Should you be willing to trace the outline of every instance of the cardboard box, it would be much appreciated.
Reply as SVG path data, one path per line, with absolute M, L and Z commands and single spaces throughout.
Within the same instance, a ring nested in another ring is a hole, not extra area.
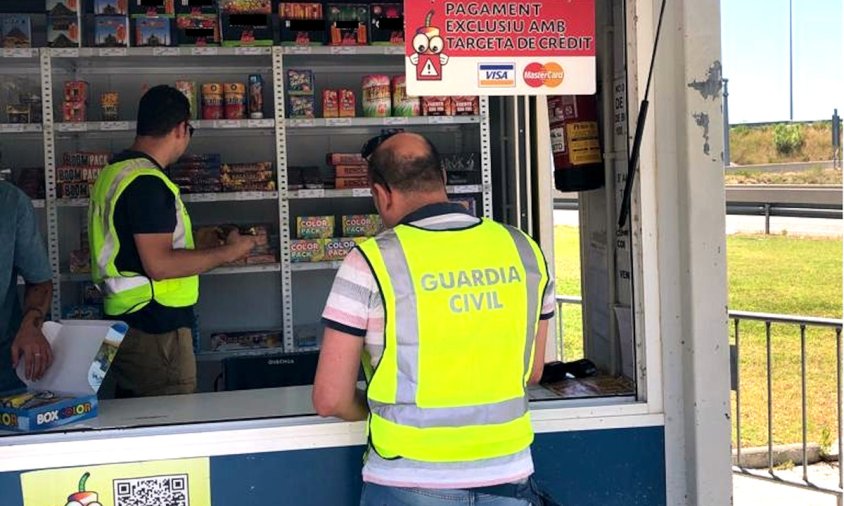
M 87 121 L 87 107 L 85 102 L 64 102 L 62 111 L 63 113 L 63 122 L 69 123 L 70 122 L 83 122 Z
M 329 39 L 329 45 L 368 45 L 367 29 L 369 24 L 369 5 L 363 4 L 328 4 L 327 9 L 327 15 Z
M 335 216 L 301 216 L 296 218 L 296 237 L 299 239 L 316 239 L 329 238 L 334 236 L 335 224 Z
M 253 46 L 272 46 L 274 41 L 272 20 L 270 14 L 254 13 L 222 13 L 221 17 L 222 35 L 222 45 L 228 47 Z
M 129 19 L 125 16 L 101 16 L 94 19 L 94 47 L 128 47 L 129 43 Z
M 280 332 L 264 331 L 254 331 L 250 332 L 235 332 L 217 333 L 211 335 L 211 351 L 234 351 L 254 349 L 280 348 L 282 345 L 282 338 Z
M 172 46 L 172 22 L 171 18 L 158 16 L 151 16 L 142 15 L 133 17 L 135 40 L 135 47 L 149 47 Z
M 67 102 L 80 102 L 84 103 L 88 101 L 89 84 L 85 81 L 80 81 L 66 81 L 64 84 L 64 100 Z
M 345 215 L 341 217 L 342 225 L 342 235 L 347 238 L 354 237 L 372 237 L 383 231 L 383 223 L 379 215 L 375 214 L 367 215 Z
M 324 244 L 325 252 L 324 261 L 337 261 L 342 260 L 359 244 L 368 239 L 364 237 L 350 237 L 348 238 L 336 238 L 326 239 Z
M 47 43 L 49 48 L 67 48 L 80 47 L 81 42 L 80 35 L 80 22 L 76 13 L 69 16 L 48 16 L 47 25 Z M 61 11 L 61 7 L 56 9 Z
M 339 117 L 346 118 L 351 118 L 356 117 L 356 97 L 354 91 L 350 89 L 338 89 L 339 111 Z
M 271 0 L 219 0 L 219 6 L 222 14 L 264 14 L 268 15 L 272 14 L 272 4 Z
M 280 32 L 280 44 L 285 45 L 297 45 L 301 46 L 314 45 L 324 45 L 326 41 L 326 26 L 323 11 L 323 5 L 319 3 L 297 3 L 281 2 L 279 6 Z
M 329 153 L 326 158 L 327 163 L 330 165 L 366 165 L 366 161 L 360 153 Z
M 32 48 L 32 38 L 31 21 L 29 15 L 0 15 L 0 45 L 4 48 Z
M 327 89 L 322 91 L 322 103 L 323 117 L 328 118 L 335 118 L 339 117 L 339 105 L 338 90 L 331 89 Z
M 453 114 L 459 116 L 464 116 L 479 115 L 479 96 L 454 96 L 452 99 Z
M 176 6 L 177 14 L 218 14 L 218 9 L 217 0 L 176 0 Z
M 324 239 L 300 239 L 291 241 L 290 252 L 291 263 L 298 263 L 319 262 L 323 261 L 325 256 Z
M 288 95 L 294 95 L 313 96 L 315 89 L 315 81 L 313 71 L 308 69 L 287 69 L 287 91 Z
M 336 177 L 368 177 L 368 166 L 364 164 L 344 165 L 335 165 L 335 173 Z
M 458 197 L 449 197 L 450 202 L 462 205 L 473 216 L 477 217 L 477 203 L 474 197 L 468 196 L 462 196 Z
M 451 97 L 438 96 L 434 97 L 426 97 L 421 97 L 421 110 L 423 116 L 449 116 L 454 115 L 453 103 Z
M 43 327 L 44 334 L 51 346 L 54 362 L 43 377 L 35 382 L 24 379 L 24 362 L 19 363 L 17 372 L 26 385 L 26 389 L 1 395 L 5 398 L 14 394 L 35 394 L 49 392 L 55 395 L 56 401 L 30 407 L 26 407 L 41 402 L 37 400 L 22 404 L 20 398 L 15 402 L 5 402 L 0 407 L 0 429 L 16 431 L 38 431 L 69 424 L 96 417 L 98 413 L 97 393 L 108 370 L 128 329 L 126 323 L 111 321 L 80 321 L 68 320 L 61 323 L 46 322 Z
M 94 14 L 98 15 L 115 16 L 125 16 L 129 14 L 128 9 L 128 0 L 94 0 Z
M 369 182 L 368 177 L 336 177 L 335 180 L 335 189 L 348 189 L 365 188 L 369 187 Z
M 290 118 L 315 118 L 315 98 L 312 96 L 288 96 L 288 112 L 287 116 Z
M 175 6 L 176 0 L 130 0 L 130 13 L 134 15 L 153 16 L 173 16 L 176 12 Z
M 76 16 L 81 11 L 79 11 L 81 0 L 46 0 L 46 11 L 49 16 Z
M 375 3 L 370 6 L 370 40 L 372 45 L 404 45 L 404 25 L 403 4 L 399 3 Z
M 210 46 L 219 45 L 220 41 L 220 32 L 219 19 L 216 14 L 202 13 L 192 13 L 190 14 L 179 14 L 176 19 L 177 33 L 177 43 L 181 46 Z

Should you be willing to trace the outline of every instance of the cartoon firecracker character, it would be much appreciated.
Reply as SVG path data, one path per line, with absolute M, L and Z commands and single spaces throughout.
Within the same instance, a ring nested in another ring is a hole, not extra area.
M 78 492 L 69 495 L 65 506 L 103 506 L 98 500 L 98 492 L 86 491 L 86 483 L 91 474 L 87 472 L 84 473 L 79 482 L 78 488 Z
M 449 57 L 443 53 L 445 44 L 440 29 L 431 25 L 435 10 L 431 10 L 427 15 L 424 27 L 418 28 L 412 42 L 414 53 L 410 58 L 412 64 L 416 66 L 416 78 L 420 81 L 438 81 L 442 79 L 442 66 L 447 64 Z

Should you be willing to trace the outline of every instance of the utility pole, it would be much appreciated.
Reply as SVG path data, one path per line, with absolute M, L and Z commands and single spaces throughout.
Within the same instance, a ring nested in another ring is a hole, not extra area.
M 722 97 L 724 130 L 724 154 L 723 159 L 724 167 L 728 167 L 731 165 L 730 142 L 730 132 L 728 92 L 728 79 L 722 79 L 723 85 Z
M 789 82 L 790 86 L 789 90 L 790 100 L 790 121 L 794 122 L 794 92 L 793 69 L 793 0 L 789 0 Z
M 837 169 L 842 168 L 841 147 L 841 119 L 838 114 L 838 110 L 836 107 L 832 119 L 832 136 L 833 158 L 833 168 Z

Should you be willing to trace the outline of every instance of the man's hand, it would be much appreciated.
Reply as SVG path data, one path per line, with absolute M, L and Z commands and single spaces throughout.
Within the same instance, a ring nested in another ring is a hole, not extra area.
M 232 253 L 234 257 L 231 261 L 235 261 L 245 257 L 249 254 L 256 245 L 256 240 L 254 237 L 241 235 L 237 229 L 233 229 L 226 237 L 226 244 L 231 247 Z
M 25 375 L 28 380 L 34 381 L 40 379 L 51 365 L 53 360 L 51 347 L 42 332 L 39 324 L 41 318 L 25 318 L 12 344 L 11 350 L 12 356 L 12 364 L 15 368 L 22 359 L 25 364 Z

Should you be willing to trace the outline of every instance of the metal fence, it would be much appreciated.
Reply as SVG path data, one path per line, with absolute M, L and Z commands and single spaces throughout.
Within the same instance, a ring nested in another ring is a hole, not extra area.
M 844 468 L 841 464 L 844 442 L 842 438 L 842 413 L 844 398 L 844 386 L 841 381 L 844 368 L 842 352 L 842 320 L 738 311 L 729 311 L 728 315 L 733 325 L 734 346 L 731 358 L 731 370 L 736 398 L 735 426 L 736 430 L 736 464 L 732 472 L 745 476 L 772 481 L 836 496 L 838 506 L 844 506 Z M 837 388 L 835 394 L 836 400 L 839 465 L 837 487 L 822 486 L 812 482 L 808 470 L 808 445 L 807 434 L 808 428 L 807 365 L 806 341 L 809 328 L 828 329 L 835 340 Z M 799 330 L 800 352 L 802 451 L 802 480 L 795 480 L 784 477 L 774 467 L 773 425 L 773 355 L 772 332 L 773 326 L 789 327 Z M 741 357 L 741 322 L 761 322 L 765 327 L 767 398 L 767 469 L 763 471 L 743 467 L 741 439 L 742 432 L 741 419 L 742 414 L 740 361 Z M 574 296 L 557 296 L 557 323 L 558 357 L 563 361 L 564 305 L 582 305 L 582 298 Z

